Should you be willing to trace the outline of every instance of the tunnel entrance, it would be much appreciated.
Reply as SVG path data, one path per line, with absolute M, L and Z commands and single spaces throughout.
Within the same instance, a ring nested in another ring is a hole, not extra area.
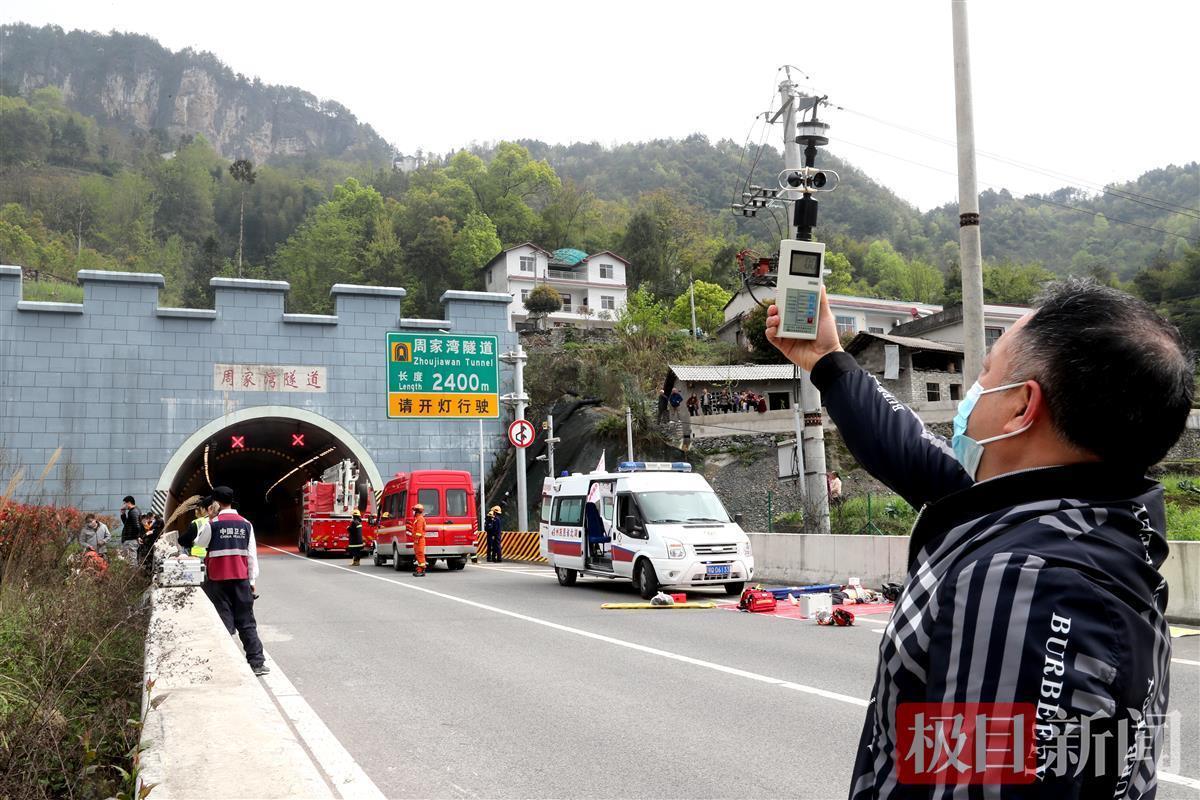
M 301 493 L 305 482 L 319 478 L 327 468 L 347 458 L 359 467 L 361 492 L 380 491 L 383 486 L 372 486 L 373 463 L 365 465 L 361 446 L 340 437 L 326 426 L 288 416 L 257 416 L 229 422 L 225 426 L 211 425 L 190 440 L 172 462 L 178 463 L 173 475 L 165 475 L 167 518 L 171 517 L 179 506 L 193 496 L 204 496 L 214 486 L 228 485 L 235 493 L 235 508 L 254 525 L 259 543 L 294 547 L 301 527 Z M 183 512 L 169 525 L 172 530 L 182 530 L 192 518 L 191 512 Z

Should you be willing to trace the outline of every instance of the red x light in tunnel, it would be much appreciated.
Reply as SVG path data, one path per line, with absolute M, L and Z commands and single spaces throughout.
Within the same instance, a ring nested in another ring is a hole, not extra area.
M 231 449 L 244 449 L 245 443 L 245 435 L 239 436 L 233 435 L 235 436 L 231 436 Z
M 292 447 L 303 447 L 305 444 L 304 440 L 305 434 L 301 433 L 292 433 Z

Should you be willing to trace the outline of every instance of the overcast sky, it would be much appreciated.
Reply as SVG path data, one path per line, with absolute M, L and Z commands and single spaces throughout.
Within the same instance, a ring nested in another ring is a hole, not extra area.
M 950 0 L 714 3 L 665 0 L 591 2 L 309 3 L 211 1 L 188 5 L 134 1 L 4 0 L 0 19 L 100 31 L 119 30 L 149 34 L 171 49 L 210 50 L 235 71 L 270 82 L 294 85 L 341 103 L 403 151 L 445 151 L 471 143 L 509 138 L 615 143 L 692 134 L 744 141 L 756 115 L 776 100 L 777 67 L 794 63 L 812 79 L 805 82 L 848 110 L 829 112 L 832 150 L 923 209 L 957 198 L 953 147 L 894 128 L 897 124 L 953 142 L 955 135 Z M 970 35 L 981 188 L 1003 186 L 1018 194 L 1129 179 L 1149 169 L 1200 159 L 1200 106 L 1197 102 L 1196 30 L 1200 30 L 1200 4 L 1192 0 L 970 0 Z M 988 158 L 984 152 L 1033 165 L 1050 176 Z M 767 134 L 777 148 L 783 132 L 777 127 Z

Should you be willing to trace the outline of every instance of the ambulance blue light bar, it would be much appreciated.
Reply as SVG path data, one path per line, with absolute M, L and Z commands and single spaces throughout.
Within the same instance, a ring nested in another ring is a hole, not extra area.
M 627 462 L 620 462 L 618 466 L 618 472 L 670 471 L 677 472 L 691 472 L 692 468 L 690 464 L 686 462 Z

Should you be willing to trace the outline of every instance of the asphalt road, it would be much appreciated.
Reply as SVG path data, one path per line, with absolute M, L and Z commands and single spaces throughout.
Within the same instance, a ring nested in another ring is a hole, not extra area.
M 528 565 L 471 565 L 460 573 L 438 568 L 423 579 L 368 564 L 352 570 L 345 559 L 309 559 L 261 547 L 262 576 L 256 614 L 268 653 L 379 789 L 388 797 L 584 798 L 735 797 L 843 798 L 846 792 L 885 617 L 862 617 L 854 628 L 827 628 L 796 620 L 718 610 L 602 611 L 600 603 L 639 600 L 629 583 L 583 579 L 573 588 L 560 587 L 548 568 Z M 1181 713 L 1180 756 L 1171 773 L 1200 779 L 1200 640 L 1199 636 L 1177 639 L 1172 670 L 1172 707 Z M 1163 781 L 1158 797 L 1200 799 L 1200 789 Z M 690 594 L 725 600 L 720 590 Z

